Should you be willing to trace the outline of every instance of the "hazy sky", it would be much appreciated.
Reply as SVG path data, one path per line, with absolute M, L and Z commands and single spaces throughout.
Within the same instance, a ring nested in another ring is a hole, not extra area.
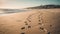
M 59 4 L 60 6 L 60 0 L 0 0 L 0 6 L 1 4 L 0 8 L 24 8 L 29 7 L 42 5 L 49 4 Z

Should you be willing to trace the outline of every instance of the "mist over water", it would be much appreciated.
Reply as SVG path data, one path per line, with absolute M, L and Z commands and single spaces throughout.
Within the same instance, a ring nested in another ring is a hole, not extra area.
M 24 12 L 28 10 L 20 9 L 0 9 L 0 14 L 8 14 L 13 13 Z

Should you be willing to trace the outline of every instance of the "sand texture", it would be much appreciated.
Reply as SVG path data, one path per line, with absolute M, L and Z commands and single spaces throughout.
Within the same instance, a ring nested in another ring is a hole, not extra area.
M 11 13 L 13 14 L 4 15 L 0 15 L 0 34 L 60 34 L 60 9 L 35 9 L 37 10 L 32 10 L 24 12 L 14 13 L 15 14 Z

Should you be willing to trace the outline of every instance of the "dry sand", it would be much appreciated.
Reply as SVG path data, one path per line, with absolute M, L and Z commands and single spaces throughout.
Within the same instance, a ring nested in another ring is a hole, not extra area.
M 35 9 L 37 10 L 32 10 L 25 12 L 14 13 L 6 15 L 0 15 L 0 34 L 60 34 L 60 9 Z

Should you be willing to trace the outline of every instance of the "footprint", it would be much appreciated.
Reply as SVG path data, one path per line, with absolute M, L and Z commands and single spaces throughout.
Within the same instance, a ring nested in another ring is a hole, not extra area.
M 21 34 L 25 34 L 23 31 Z
M 50 34 L 50 32 L 46 33 L 49 34 Z
M 28 22 L 27 21 L 23 22 L 26 24 L 24 25 L 28 25 Z
M 31 26 L 28 26 L 28 28 L 31 28 Z
M 39 28 L 42 30 L 44 30 L 44 28 L 42 27 Z
M 22 30 L 26 28 L 24 27 L 21 28 Z

